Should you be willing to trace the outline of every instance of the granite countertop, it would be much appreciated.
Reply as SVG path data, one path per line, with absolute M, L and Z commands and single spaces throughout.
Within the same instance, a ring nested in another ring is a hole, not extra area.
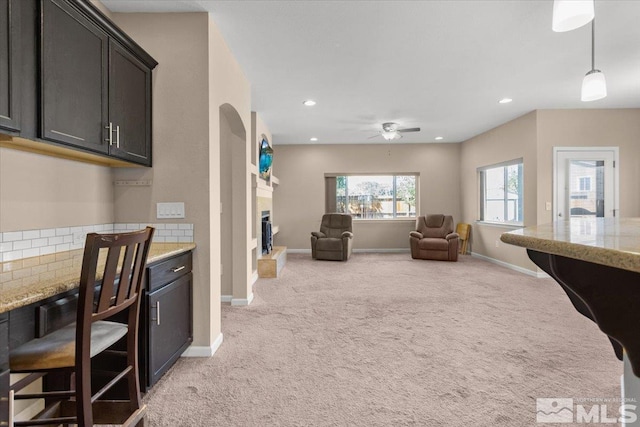
M 63 252 L 7 262 L 0 263 L 0 313 L 19 308 L 78 287 L 83 255 L 83 249 Z M 147 264 L 151 264 L 194 249 L 197 246 L 193 243 L 151 243 Z
M 506 243 L 527 248 L 538 251 L 636 272 L 640 272 L 640 218 L 572 218 L 568 220 L 524 228 L 502 234 L 501 240 Z

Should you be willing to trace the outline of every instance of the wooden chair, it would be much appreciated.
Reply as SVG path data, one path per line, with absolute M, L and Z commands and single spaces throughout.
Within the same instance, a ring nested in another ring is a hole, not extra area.
M 458 223 L 456 228 L 456 232 L 459 236 L 460 241 L 459 252 L 463 255 L 467 253 L 468 241 L 470 236 L 471 230 L 471 225 L 464 223 Z
M 141 402 L 138 378 L 138 325 L 141 290 L 146 262 L 154 229 L 149 226 L 144 230 L 129 233 L 111 234 L 87 234 L 80 280 L 78 307 L 76 322 L 42 337 L 30 341 L 10 352 L 10 373 L 32 373 L 11 387 L 15 399 L 45 399 L 46 408 L 30 421 L 14 421 L 14 426 L 73 424 L 84 427 L 100 424 L 143 425 L 143 418 L 146 408 Z M 20 389 L 48 373 L 64 374 L 70 388 L 63 391 L 47 391 L 35 394 L 17 394 Z M 124 363 L 107 363 L 111 371 L 117 365 L 119 372 L 109 372 L 110 378 L 103 384 L 94 385 L 92 394 L 92 358 L 111 353 Z M 128 400 L 99 400 L 106 392 L 123 379 L 127 381 Z M 126 352 L 111 349 L 114 344 L 123 345 L 126 340 Z M 113 321 L 113 316 L 120 313 L 119 318 L 123 323 Z

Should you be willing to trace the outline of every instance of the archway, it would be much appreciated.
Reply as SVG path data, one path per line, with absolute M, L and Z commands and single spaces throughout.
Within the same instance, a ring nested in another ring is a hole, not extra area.
M 251 207 L 247 205 L 247 137 L 246 129 L 239 114 L 235 108 L 229 104 L 224 104 L 219 107 L 220 125 L 220 187 L 221 209 L 221 233 L 220 237 L 221 247 L 221 288 L 222 300 L 230 302 L 234 305 L 246 305 L 250 303 L 252 295 L 248 295 L 248 284 L 247 225 L 248 211 Z

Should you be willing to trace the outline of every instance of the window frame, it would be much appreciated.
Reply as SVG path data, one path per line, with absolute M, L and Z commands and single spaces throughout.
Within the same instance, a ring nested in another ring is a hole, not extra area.
M 513 227 L 524 227 L 524 169 L 524 164 L 523 157 L 511 160 L 493 164 L 477 168 L 478 184 L 478 199 L 479 201 L 477 222 L 493 225 Z M 518 199 L 514 200 L 520 200 L 520 221 L 512 221 L 504 220 L 504 221 L 485 219 L 484 217 L 486 209 L 486 172 L 494 169 L 503 168 L 504 184 L 504 194 L 502 199 L 504 212 L 504 218 L 508 218 L 509 206 L 509 200 L 513 200 L 508 198 L 509 192 L 507 191 L 508 185 L 508 170 L 509 166 L 515 166 L 520 165 L 519 178 L 519 186 Z
M 369 172 L 365 173 L 325 173 L 325 187 L 328 182 L 333 182 L 333 191 L 328 191 L 329 189 L 325 188 L 326 201 L 325 208 L 326 213 L 336 212 L 338 209 L 329 209 L 330 203 L 329 199 L 336 199 L 336 191 L 335 184 L 338 177 L 358 177 L 377 176 L 392 177 L 392 206 L 393 208 L 392 217 L 382 218 L 358 218 L 353 216 L 354 221 L 362 222 L 373 221 L 371 222 L 392 221 L 408 221 L 415 222 L 419 215 L 420 205 L 420 172 Z M 396 178 L 400 176 L 411 176 L 415 178 L 415 216 L 397 217 L 396 195 L 397 182 Z M 348 185 L 345 190 L 345 197 L 348 201 L 349 194 Z M 326 178 L 333 179 L 332 181 L 328 181 Z M 336 200 L 333 203 L 337 205 Z

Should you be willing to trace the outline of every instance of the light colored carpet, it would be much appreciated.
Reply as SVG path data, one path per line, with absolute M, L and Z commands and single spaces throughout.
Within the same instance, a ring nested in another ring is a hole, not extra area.
M 464 255 L 458 263 L 411 260 L 409 254 L 355 254 L 347 263 L 314 261 L 308 255 L 292 254 L 280 279 L 261 279 L 254 285 L 255 301 L 248 307 L 222 306 L 223 345 L 214 356 L 207 359 L 181 359 L 146 396 L 150 426 L 536 426 L 536 397 L 618 398 L 622 364 L 615 357 L 607 338 L 593 323 L 576 312 L 558 285 L 550 279 L 537 279 Z

